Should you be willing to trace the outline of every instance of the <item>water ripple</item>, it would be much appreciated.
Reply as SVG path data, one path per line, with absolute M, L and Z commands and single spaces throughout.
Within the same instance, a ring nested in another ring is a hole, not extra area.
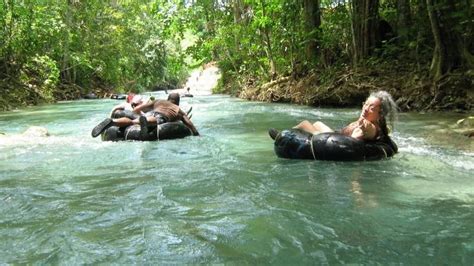
M 337 128 L 359 114 L 353 109 L 321 109 L 290 105 L 248 102 L 220 95 L 183 99 L 183 106 L 193 106 L 193 120 L 203 135 L 177 140 L 154 142 L 105 142 L 90 137 L 90 130 L 118 102 L 110 100 L 68 102 L 20 111 L 1 114 L 0 128 L 9 135 L 0 138 L 0 237 L 3 241 L 0 251 L 0 264 L 275 264 L 284 265 L 303 264 L 434 264 L 447 261 L 451 264 L 465 264 L 472 256 L 474 185 L 471 173 L 474 165 L 472 154 L 430 144 L 414 130 L 420 122 L 406 118 L 410 126 L 404 126 L 393 135 L 401 150 L 393 159 L 374 162 L 329 162 L 281 159 L 276 157 L 267 131 L 269 127 L 288 128 L 303 119 L 326 121 Z M 47 127 L 52 136 L 45 138 L 27 138 L 15 134 L 34 124 Z M 162 92 L 156 97 L 166 97 Z

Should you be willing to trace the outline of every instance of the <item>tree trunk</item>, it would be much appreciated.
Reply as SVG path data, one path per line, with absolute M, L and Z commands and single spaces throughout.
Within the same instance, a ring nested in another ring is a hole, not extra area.
M 232 4 L 233 12 L 234 24 L 238 27 L 233 27 L 236 28 L 237 28 L 239 32 L 240 33 L 240 28 L 238 25 L 242 24 L 242 4 L 243 6 L 242 0 L 232 0 Z M 240 34 L 239 34 L 234 34 L 234 43 L 235 49 L 236 51 L 240 51 L 241 46 L 240 39 L 241 38 Z
M 267 55 L 267 57 L 269 61 L 271 80 L 275 79 L 277 75 L 276 68 L 276 64 L 275 64 L 273 52 L 272 47 L 272 43 L 270 35 L 270 31 L 267 26 L 261 29 L 261 31 L 264 45 L 264 49 Z M 266 16 L 266 8 L 264 1 L 261 1 L 263 15 Z
M 405 38 L 408 32 L 408 29 L 411 24 L 411 15 L 410 0 L 397 0 L 397 31 L 399 36 L 402 36 L 402 38 Z
M 353 56 L 354 54 L 353 63 L 356 65 L 369 56 L 372 52 L 375 46 L 378 26 L 378 10 L 379 4 L 378 0 L 353 0 L 351 4 L 352 8 L 352 16 L 353 50 Z
M 306 33 L 309 39 L 307 43 L 305 48 L 306 54 L 308 61 L 314 62 L 319 54 L 319 45 L 317 37 L 316 30 L 320 27 L 321 23 L 320 12 L 320 0 L 304 0 L 304 6 Z
M 212 12 L 216 9 L 214 1 L 207 2 L 203 1 L 203 5 L 205 18 L 205 24 L 204 26 L 206 31 L 209 35 L 210 36 L 215 36 L 215 28 L 214 19 L 212 16 Z M 219 58 L 219 54 L 215 47 L 213 47 L 211 52 L 212 54 L 212 60 L 217 61 Z
M 265 47 L 265 51 L 267 55 L 269 61 L 271 80 L 275 79 L 277 75 L 276 70 L 276 66 L 272 49 L 271 40 L 269 33 L 265 28 L 263 31 L 263 36 Z
M 232 0 L 232 4 L 233 12 L 234 22 L 235 24 L 239 24 L 242 19 L 241 14 L 242 16 L 242 0 Z
M 71 74 L 70 49 L 70 39 L 71 29 L 74 28 L 71 9 L 73 8 L 74 1 L 68 1 L 65 5 L 66 9 L 66 13 L 64 19 L 66 26 L 64 33 L 62 57 L 61 64 L 60 73 L 61 81 L 64 83 L 69 83 L 69 84 L 73 83 Z
M 452 2 L 448 0 L 426 0 L 426 4 L 431 25 L 432 32 L 435 44 L 432 61 L 430 69 L 431 75 L 434 80 L 438 80 L 445 74 L 454 69 L 466 67 L 472 67 L 472 56 L 466 48 L 460 34 L 455 28 L 458 24 L 459 26 L 458 19 L 453 15 L 460 11 L 456 9 L 456 5 Z

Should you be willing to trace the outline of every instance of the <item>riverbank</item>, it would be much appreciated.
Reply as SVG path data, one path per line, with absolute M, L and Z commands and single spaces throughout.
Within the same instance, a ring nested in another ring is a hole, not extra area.
M 391 93 L 396 101 L 401 111 L 450 111 L 466 113 L 470 113 L 474 104 L 474 71 L 450 73 L 434 83 L 428 76 L 428 69 L 421 69 L 416 65 L 395 65 L 382 64 L 374 66 L 366 66 L 358 70 L 348 67 L 343 67 L 334 69 L 316 70 L 299 77 L 291 76 L 284 76 L 260 85 L 256 79 L 248 78 L 241 89 L 233 92 L 240 98 L 270 102 L 285 102 L 322 107 L 358 107 L 371 91 L 378 90 L 385 90 Z M 228 85 L 227 89 L 232 88 Z
M 44 80 L 28 83 L 21 83 L 13 79 L 8 79 L 6 80 L 0 81 L 0 89 L 2 93 L 0 96 L 0 111 L 8 111 L 27 106 L 33 106 L 60 101 L 71 100 L 78 100 L 84 98 L 110 98 L 116 91 L 113 86 L 100 81 L 92 82 L 91 88 L 84 88 L 75 84 L 63 83 L 53 86 Z
M 244 99 L 271 102 L 283 102 L 320 107 L 358 107 L 365 99 L 369 92 L 382 89 L 391 93 L 402 111 L 451 111 L 471 114 L 474 101 L 474 71 L 456 72 L 446 75 L 434 83 L 428 76 L 428 70 L 414 63 L 410 64 L 397 62 L 393 64 L 383 63 L 365 66 L 356 70 L 348 66 L 323 69 L 315 69 L 303 74 L 282 75 L 270 82 L 264 82 L 261 77 L 245 76 L 227 76 L 220 71 L 215 63 L 205 65 L 200 69 L 192 72 L 184 85 L 179 89 L 172 90 L 184 95 L 188 93 L 186 89 L 190 88 L 189 93 L 193 95 L 207 95 L 213 92 L 230 94 Z M 86 95 L 86 91 L 93 94 L 98 98 L 108 98 L 116 91 L 112 85 L 96 81 L 91 88 L 86 89 L 73 84 L 60 84 L 46 96 L 42 91 L 42 84 L 27 87 L 23 86 L 15 87 L 4 82 L 3 92 L 0 98 L 0 108 L 5 111 L 19 107 L 63 100 L 73 100 L 80 99 Z

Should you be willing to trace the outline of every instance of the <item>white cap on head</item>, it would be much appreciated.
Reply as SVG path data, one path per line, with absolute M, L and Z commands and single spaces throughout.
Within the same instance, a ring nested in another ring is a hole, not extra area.
M 134 104 L 140 104 L 144 101 L 143 100 L 142 96 L 138 95 L 136 95 L 132 98 L 131 103 Z

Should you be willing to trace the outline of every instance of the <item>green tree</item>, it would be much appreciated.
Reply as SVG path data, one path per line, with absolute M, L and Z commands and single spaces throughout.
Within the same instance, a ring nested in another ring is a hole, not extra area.
M 426 0 L 427 8 L 431 24 L 431 27 L 435 44 L 432 61 L 430 69 L 433 77 L 436 81 L 444 75 L 454 69 L 463 68 L 472 68 L 474 64 L 474 59 L 472 55 L 468 50 L 461 33 L 465 30 L 472 33 L 472 29 L 465 28 L 461 25 L 466 24 L 468 28 L 473 25 L 468 16 L 471 12 L 472 4 L 468 1 L 463 1 L 456 3 L 452 1 L 438 0 Z
M 356 65 L 371 55 L 375 47 L 377 38 L 378 20 L 379 20 L 378 11 L 379 4 L 378 0 L 355 0 L 351 2 L 352 12 L 352 26 L 353 48 L 353 61 Z

